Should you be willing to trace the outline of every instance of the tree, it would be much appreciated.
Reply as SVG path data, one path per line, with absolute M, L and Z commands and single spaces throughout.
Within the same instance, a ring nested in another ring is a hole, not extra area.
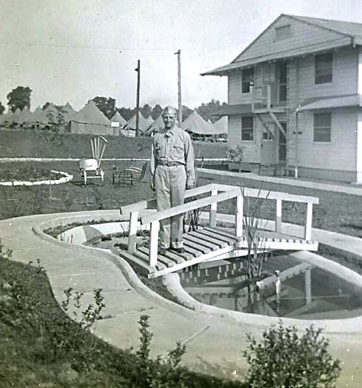
M 4 113 L 5 109 L 5 108 L 0 101 L 0 115 Z
M 163 110 L 163 108 L 158 104 L 157 104 L 153 107 L 152 111 L 151 116 L 153 120 L 156 120 L 161 114 Z
M 193 111 L 188 107 L 183 105 L 182 108 L 182 121 L 186 120 L 189 117 Z
M 299 335 L 295 327 L 283 327 L 282 321 L 280 321 L 278 327 L 273 326 L 268 330 L 263 332 L 262 343 L 257 343 L 255 339 L 248 333 L 248 349 L 243 353 L 250 367 L 247 373 L 247 386 L 260 388 L 279 387 L 320 388 L 333 388 L 341 370 L 340 361 L 332 358 L 328 351 L 329 344 L 328 340 L 321 336 L 321 329 L 314 329 L 313 326 L 307 328 L 303 335 Z
M 220 108 L 225 106 L 228 104 L 224 103 L 221 105 L 219 100 L 215 100 L 213 98 L 210 102 L 206 103 L 202 103 L 202 105 L 197 108 L 198 113 L 199 113 L 204 120 L 208 120 L 209 118 L 213 120 L 215 119 L 211 116 L 217 111 L 221 109 Z
M 145 104 L 140 110 L 140 111 L 143 116 L 143 117 L 148 118 L 150 115 L 151 117 L 152 110 L 151 106 L 149 104 Z
M 28 87 L 18 86 L 18 87 L 12 90 L 7 96 L 8 101 L 8 105 L 11 111 L 14 112 L 19 108 L 21 111 L 24 107 L 28 107 L 30 109 L 31 96 L 32 90 Z
M 134 109 L 122 107 L 121 108 L 117 108 L 117 110 L 123 118 L 127 121 L 129 121 L 133 116 L 136 112 L 136 110 Z
M 107 97 L 100 97 L 98 96 L 94 98 L 93 99 L 98 109 L 109 119 L 111 119 L 116 112 L 116 100 L 110 97 L 106 98 Z

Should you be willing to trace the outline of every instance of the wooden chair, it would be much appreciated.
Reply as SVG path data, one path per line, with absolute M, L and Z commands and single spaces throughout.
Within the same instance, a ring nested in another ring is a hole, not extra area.
M 93 158 L 87 159 L 81 159 L 79 166 L 81 175 L 84 179 L 84 185 L 88 184 L 87 183 L 87 179 L 93 179 L 98 178 L 102 180 L 102 185 L 104 182 L 104 173 L 101 167 L 102 158 L 106 147 L 107 140 L 103 136 L 94 137 L 91 141 L 91 145 L 92 153 Z M 95 175 L 88 175 L 91 171 Z

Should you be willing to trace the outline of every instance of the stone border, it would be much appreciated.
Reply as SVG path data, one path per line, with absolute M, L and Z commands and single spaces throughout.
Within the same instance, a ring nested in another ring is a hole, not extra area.
M 35 181 L 12 181 L 4 182 L 0 181 L 0 186 L 26 186 L 47 185 L 54 185 L 59 184 L 66 183 L 72 180 L 73 179 L 73 175 L 71 175 L 65 172 L 52 170 L 50 171 L 52 172 L 64 175 L 63 177 L 56 180 L 52 180 L 48 179 L 49 180 Z

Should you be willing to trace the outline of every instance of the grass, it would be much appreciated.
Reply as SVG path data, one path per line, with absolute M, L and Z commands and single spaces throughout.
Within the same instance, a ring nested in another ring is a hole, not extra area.
M 146 349 L 122 351 L 113 347 L 94 336 L 88 331 L 71 320 L 60 307 L 53 297 L 49 282 L 45 272 L 41 265 L 26 265 L 10 261 L 3 252 L 0 256 L 0 336 L 2 340 L 0 351 L 0 386 L 4 388 L 13 387 L 22 388 L 49 387 L 96 388 L 131 387 L 145 387 L 144 374 L 140 373 L 141 366 L 146 367 L 151 379 L 172 378 L 165 387 L 242 387 L 241 383 L 230 382 L 193 373 L 177 365 L 151 361 L 140 351 Z M 152 329 L 145 333 L 150 341 Z
M 67 326 L 68 330 L 74 324 L 55 301 L 45 271 L 38 265 L 25 265 L 13 262 L 0 255 L 0 335 L 2 341 L 0 348 L 0 387 L 6 387 L 101 387 L 142 387 L 135 378 L 139 374 L 137 354 L 131 351 L 121 351 L 110 346 L 86 331 L 82 334 L 80 343 L 75 338 L 67 353 L 54 356 L 53 338 Z M 147 178 L 144 182 L 138 182 L 133 186 L 112 184 L 112 173 L 128 167 L 133 162 L 102 162 L 105 173 L 105 182 L 103 187 L 97 179 L 84 188 L 79 172 L 79 164 L 74 161 L 46 163 L 46 168 L 73 174 L 75 178 L 70 183 L 47 187 L 43 186 L 25 187 L 0 187 L 0 219 L 43 213 L 70 212 L 106 209 L 117 209 L 121 206 L 154 197 Z M 200 176 L 199 185 L 215 182 L 320 197 L 320 204 L 314 207 L 313 227 L 325 229 L 362 238 L 362 197 L 309 189 L 270 184 L 262 184 L 246 179 L 239 180 L 222 176 L 212 178 Z M 0 157 L 20 156 L 67 157 L 90 156 L 89 137 L 69 137 L 68 141 L 53 134 L 8 133 L 4 145 L 0 150 Z M 107 151 L 112 151 L 105 157 L 149 157 L 149 140 L 133 139 L 123 145 L 124 138 L 117 138 Z M 223 387 L 242 386 L 241 383 L 226 382 L 184 371 L 188 387 Z M 282 221 L 303 224 L 305 210 L 303 205 L 284 204 Z M 25 141 L 18 141 L 21 150 L 6 144 L 15 141 L 16 136 L 26 136 Z M 321 246 L 321 252 L 332 258 L 338 256 L 338 252 L 330 251 Z M 233 212 L 232 206 L 223 203 L 219 211 Z M 32 161 L 26 165 L 34 169 L 45 165 Z M 267 208 L 267 217 L 273 217 L 273 202 Z M 0 166 L 13 169 L 19 168 L 17 162 Z M 162 285 L 152 284 L 155 289 L 162 293 Z M 8 293 L 12 294 L 14 300 L 9 305 Z M 225 157 L 204 153 L 205 157 Z M 38 142 L 41 146 L 35 147 L 33 142 Z M 210 150 L 216 144 L 210 144 Z

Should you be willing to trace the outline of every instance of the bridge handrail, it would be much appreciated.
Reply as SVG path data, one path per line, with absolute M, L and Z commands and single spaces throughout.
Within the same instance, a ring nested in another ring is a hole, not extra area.
M 158 221 L 191 211 L 199 208 L 230 199 L 237 197 L 242 195 L 241 188 L 236 187 L 232 190 L 229 190 L 213 196 L 199 199 L 179 205 L 169 209 L 161 211 L 141 217 L 141 224 L 146 225 L 154 221 Z
M 248 188 L 242 188 L 243 195 L 249 197 L 279 200 L 302 203 L 319 204 L 319 198 L 315 197 L 298 195 L 280 192 Z M 210 184 L 194 188 L 186 191 L 185 198 L 189 198 L 215 190 L 222 191 L 229 191 L 236 188 L 238 186 L 217 184 Z M 120 214 L 123 215 L 128 214 L 134 211 L 139 211 L 147 209 L 156 209 L 157 205 L 157 200 L 154 198 L 149 200 L 141 201 L 137 203 L 127 205 L 120 207 Z
M 128 214 L 134 211 L 139 211 L 147 209 L 156 209 L 157 205 L 157 201 L 154 197 L 153 199 L 137 202 L 139 203 L 131 204 L 120 207 L 120 214 L 123 215 Z M 192 189 L 186 190 L 185 195 L 185 199 L 188 198 L 209 192 L 215 189 L 216 184 L 207 184 L 209 185 L 200 186 Z
M 319 204 L 319 199 L 315 197 L 302 196 L 285 193 L 264 190 L 212 183 L 186 191 L 185 198 L 195 197 L 201 194 L 209 193 L 209 195 L 200 199 L 196 199 L 178 206 L 165 210 L 139 216 L 139 212 L 145 209 L 156 208 L 157 203 L 155 199 L 144 201 L 134 204 L 125 206 L 120 209 L 121 214 L 130 214 L 128 246 L 128 251 L 133 254 L 136 250 L 137 225 L 140 219 L 141 225 L 146 225 L 150 224 L 150 234 L 149 265 L 154 268 L 157 264 L 158 240 L 158 234 L 161 221 L 165 219 L 210 205 L 209 224 L 212 228 L 216 226 L 217 203 L 227 200 L 236 199 L 235 216 L 235 236 L 239 238 L 243 237 L 244 205 L 244 198 L 249 197 L 259 198 L 276 201 L 275 222 L 275 231 L 281 233 L 282 221 L 282 201 L 288 201 L 306 203 L 307 207 L 305 215 L 305 225 L 304 236 L 305 240 L 311 240 L 313 209 L 313 204 Z

